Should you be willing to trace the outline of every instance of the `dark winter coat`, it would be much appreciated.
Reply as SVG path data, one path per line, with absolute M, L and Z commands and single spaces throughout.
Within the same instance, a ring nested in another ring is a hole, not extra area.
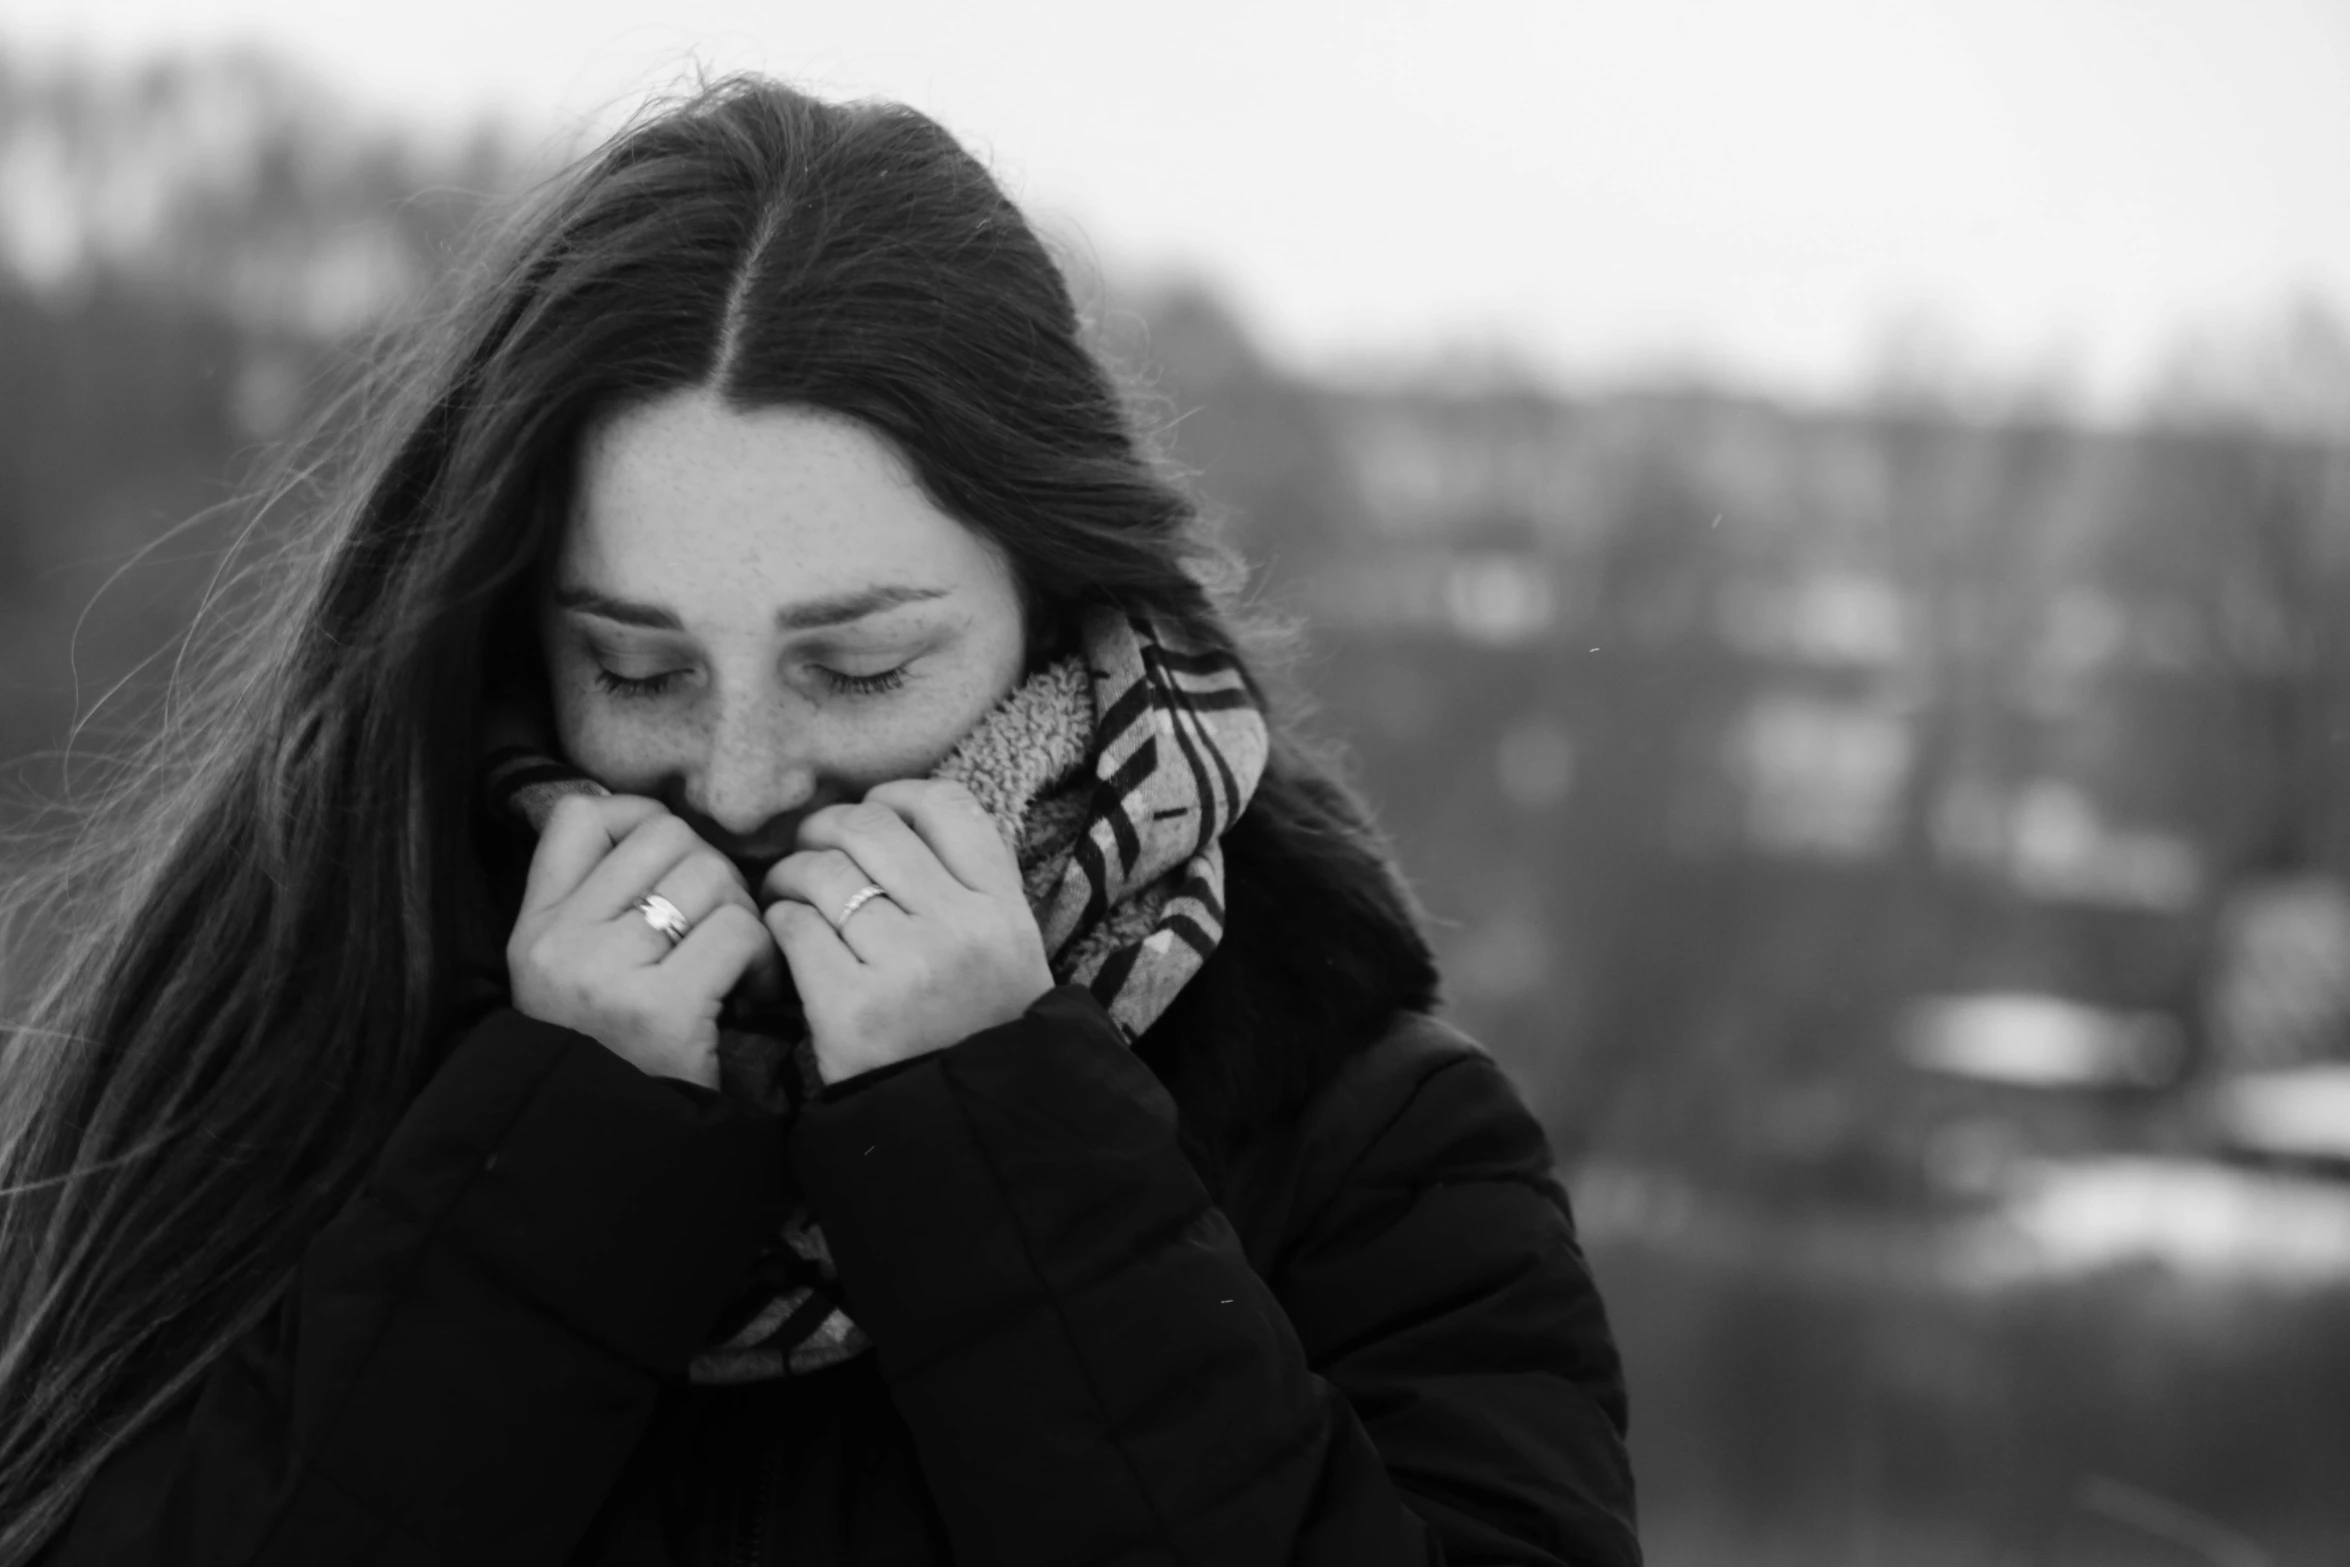
M 1637 1563 L 1619 1363 L 1539 1127 L 1489 1058 L 1423 1012 L 1435 987 L 1424 947 L 1365 887 L 1361 862 L 1248 815 L 1227 837 L 1229 934 L 1207 966 L 1134 1051 L 1083 991 L 1067 987 L 948 1050 L 839 1085 L 788 1129 L 719 1095 L 643 1074 L 588 1038 L 496 1007 L 468 1025 L 400 1125 L 363 1193 L 311 1245 L 294 1291 L 172 1418 L 142 1436 L 104 1471 L 43 1567 L 263 1564 L 699 1567 L 703 1564 L 1214 1564 Z M 691 1387 L 681 1371 L 736 1296 L 797 1183 L 832 1242 L 848 1305 L 879 1350 L 813 1376 L 736 1388 Z

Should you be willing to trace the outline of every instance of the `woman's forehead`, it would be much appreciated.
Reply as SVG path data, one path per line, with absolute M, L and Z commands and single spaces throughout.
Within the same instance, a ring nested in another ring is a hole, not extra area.
M 631 408 L 591 427 L 582 445 L 580 483 L 563 546 L 557 586 L 631 598 L 666 595 L 715 605 L 738 599 L 772 603 L 890 588 L 918 588 L 949 593 L 991 581 L 1004 571 L 997 554 L 978 534 L 934 505 L 892 444 L 860 423 L 830 413 L 799 408 L 734 409 L 709 393 L 694 390 Z

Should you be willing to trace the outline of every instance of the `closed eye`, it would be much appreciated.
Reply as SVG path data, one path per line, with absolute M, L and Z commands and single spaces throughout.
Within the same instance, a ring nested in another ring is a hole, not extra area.
M 853 674 L 817 665 L 816 672 L 830 690 L 843 695 L 862 697 L 882 694 L 900 688 L 907 679 L 907 667 L 902 666 L 868 675 Z M 648 677 L 629 677 L 599 666 L 594 679 L 600 690 L 620 699 L 651 699 L 668 693 L 684 675 L 684 671 L 670 671 Z
M 681 676 L 681 672 L 673 671 L 642 678 L 624 676 L 607 669 L 599 668 L 595 676 L 598 687 L 609 694 L 624 699 L 639 699 L 656 697 L 667 692 Z
M 856 675 L 818 666 L 819 672 L 830 687 L 841 694 L 858 696 L 875 695 L 898 688 L 906 680 L 906 666 L 901 666 L 869 675 Z

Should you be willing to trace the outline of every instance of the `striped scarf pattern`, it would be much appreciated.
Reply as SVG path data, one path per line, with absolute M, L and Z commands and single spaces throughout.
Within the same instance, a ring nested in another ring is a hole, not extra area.
M 1248 803 L 1267 759 L 1268 735 L 1261 708 L 1237 660 L 1221 649 L 1190 646 L 1164 625 L 1109 609 L 1084 616 L 1078 651 L 1032 674 L 964 737 L 932 774 L 970 787 L 1015 850 L 1056 983 L 1086 985 L 1131 1044 L 1155 1021 L 1220 942 L 1224 925 L 1222 835 Z M 863 1352 L 870 1343 L 839 1302 L 835 1271 L 820 1228 L 801 1204 L 755 1267 L 754 1307 L 688 1367 L 696 1383 L 738 1383 L 812 1372 Z M 552 746 L 509 729 L 494 733 L 483 763 L 483 790 L 493 808 L 538 830 L 563 795 L 602 787 L 550 755 Z M 789 1111 L 819 1086 L 803 1030 L 777 1083 L 749 1095 Z M 722 1058 L 741 1057 L 746 1041 L 722 1035 Z

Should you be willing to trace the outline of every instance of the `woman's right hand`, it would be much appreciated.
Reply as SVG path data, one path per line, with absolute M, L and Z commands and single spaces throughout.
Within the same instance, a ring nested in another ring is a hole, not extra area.
M 582 796 L 560 801 L 540 837 L 507 954 L 514 1005 L 522 1014 L 588 1035 L 645 1072 L 716 1088 L 718 1016 L 726 995 L 747 977 L 756 985 L 780 984 L 782 958 L 735 866 L 659 803 L 639 796 Z M 691 927 L 675 946 L 634 905 L 652 891 L 674 904 Z

